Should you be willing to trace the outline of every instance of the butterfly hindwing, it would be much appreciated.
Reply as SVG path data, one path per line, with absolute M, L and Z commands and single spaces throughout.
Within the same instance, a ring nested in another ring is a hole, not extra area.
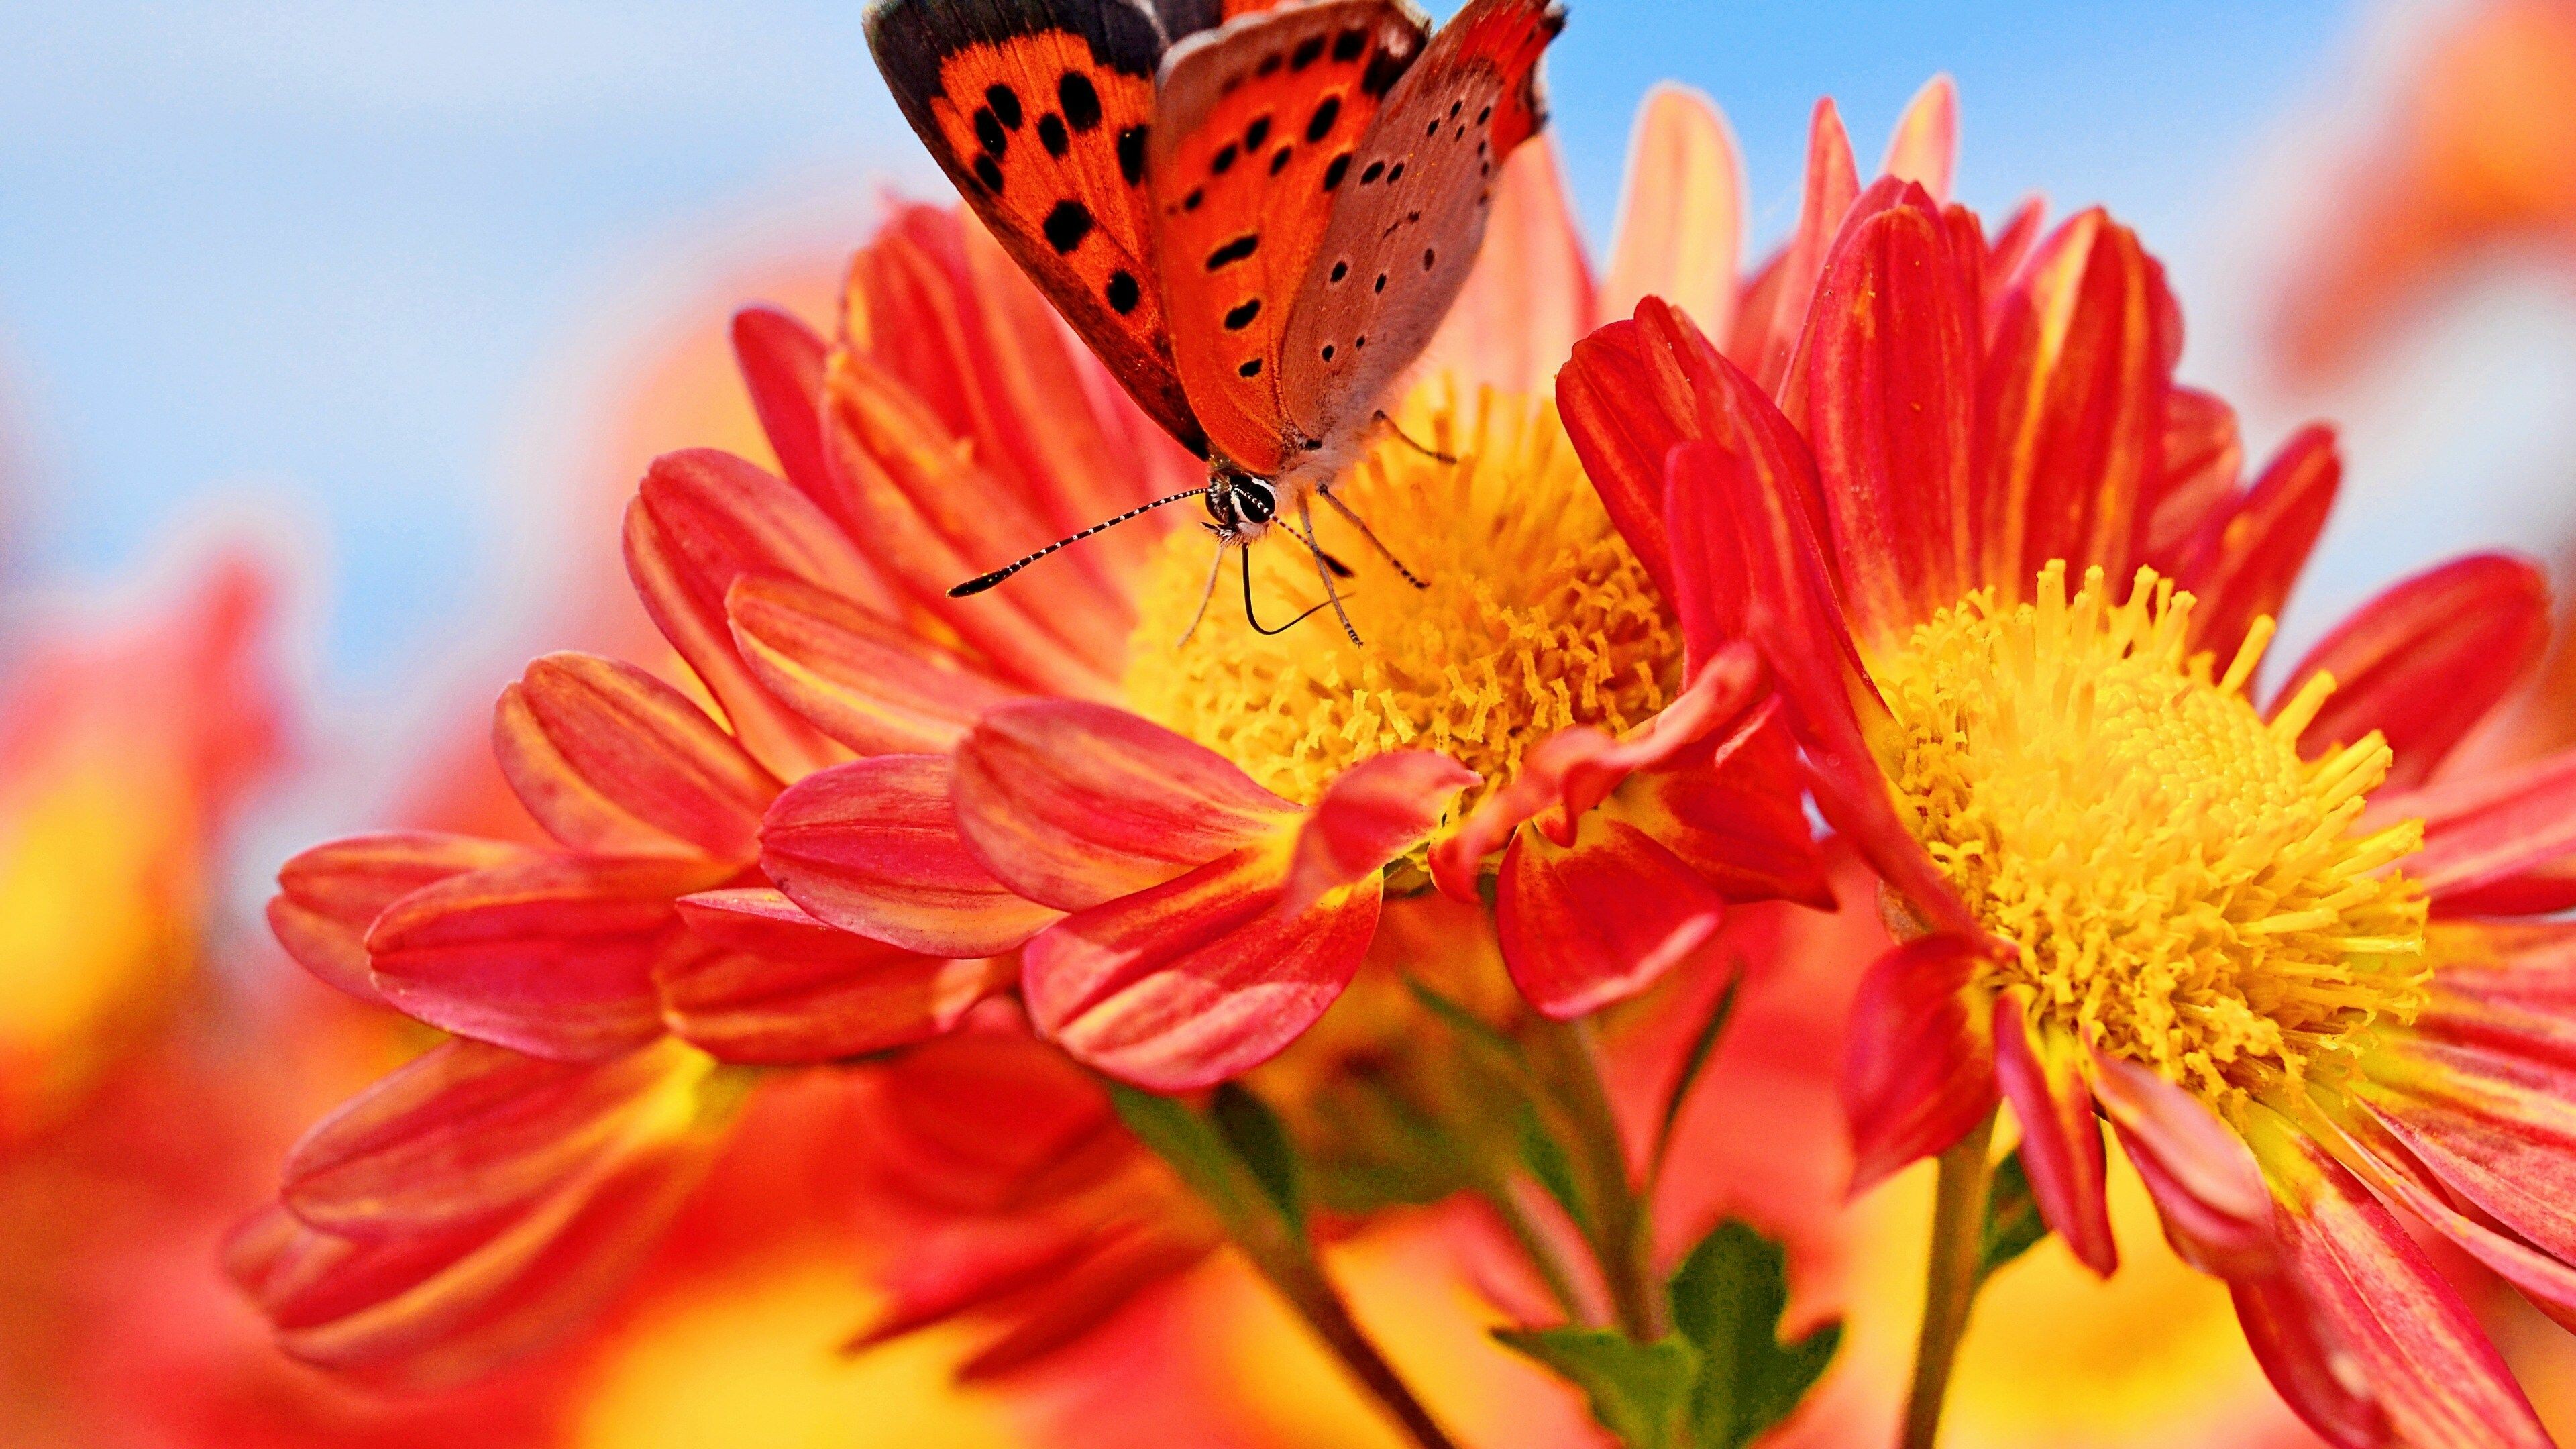
M 1154 209 L 1152 247 L 1177 370 L 1191 407 L 1219 451 L 1257 474 L 1278 474 L 1300 442 L 1282 405 L 1287 373 L 1280 347 L 1297 289 L 1331 223 L 1336 203 L 1356 183 L 1354 156 L 1373 119 L 1422 49 L 1427 27 L 1405 0 L 1319 0 L 1239 19 L 1175 45 L 1161 69 L 1149 168 Z
M 1205 452 L 1206 441 L 1173 363 L 1168 325 L 1152 276 L 1147 166 L 1157 73 L 1165 48 L 1164 30 L 1138 0 L 876 0 L 866 15 L 870 47 L 905 116 L 976 213 L 1149 415 L 1194 451 Z M 1165 0 L 1177 12 L 1194 9 L 1193 0 Z
M 1462 289 L 1483 236 L 1494 181 L 1510 152 L 1544 123 L 1536 75 L 1537 60 L 1563 24 L 1562 12 L 1545 0 L 1470 0 L 1390 92 L 1354 158 L 1357 173 L 1346 184 L 1285 322 L 1282 402 L 1290 424 L 1308 438 L 1331 439 L 1368 424 L 1384 390 L 1417 359 Z

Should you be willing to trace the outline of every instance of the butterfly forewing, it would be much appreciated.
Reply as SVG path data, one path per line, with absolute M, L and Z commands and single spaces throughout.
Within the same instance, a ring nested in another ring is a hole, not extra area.
M 1300 286 L 1341 202 L 1354 187 L 1361 138 L 1424 45 L 1425 23 L 1403 0 L 1320 0 L 1236 20 L 1174 46 L 1161 71 L 1149 166 L 1154 210 L 1153 252 L 1178 372 L 1187 399 L 1217 450 L 1254 472 L 1272 476 L 1287 466 L 1301 441 L 1282 405 L 1296 359 L 1282 355 L 1282 341 Z
M 1192 451 L 1205 452 L 1206 441 L 1172 361 L 1169 328 L 1152 278 L 1147 166 L 1164 33 L 1153 13 L 1134 0 L 877 0 L 866 16 L 870 47 L 905 116 L 979 216 L 1146 411 Z M 1166 0 L 1176 13 L 1208 8 L 1190 0 Z
M 1482 239 L 1495 182 L 1505 158 L 1544 123 L 1535 74 L 1539 56 L 1563 24 L 1561 11 L 1541 0 L 1471 0 L 1394 86 L 1354 156 L 1353 167 L 1284 325 L 1281 399 L 1290 425 L 1306 437 L 1330 440 L 1367 425 L 1385 389 L 1419 356 L 1462 288 Z

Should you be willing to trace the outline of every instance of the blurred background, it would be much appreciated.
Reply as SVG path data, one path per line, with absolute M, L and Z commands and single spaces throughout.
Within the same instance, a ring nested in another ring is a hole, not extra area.
M 278 861 L 319 837 L 388 822 L 502 830 L 481 743 L 491 697 L 531 654 L 565 646 L 659 656 L 618 564 L 616 516 L 647 458 L 682 444 L 748 445 L 722 336 L 735 305 L 769 299 L 817 321 L 887 190 L 947 199 L 867 60 L 857 1 L 447 0 L 443 4 L 15 2 L 0 33 L 0 1233 L 0 1438 L 49 1444 L 440 1441 L 439 1420 L 391 1418 L 259 1360 L 253 1319 L 213 1277 L 212 1237 L 267 1192 L 276 1154 L 300 1123 L 408 1049 L 283 968 L 257 920 Z M 1715 98 L 1741 143 L 1755 256 L 1794 224 L 1809 105 L 1833 95 L 1866 161 L 1927 76 L 1955 76 L 1963 107 L 1960 197 L 1993 218 L 2033 191 L 2057 213 L 2104 201 L 2167 262 L 2189 326 L 2184 378 L 2238 402 L 2253 456 L 2309 416 L 2336 420 L 2347 440 L 2344 499 L 2288 621 L 2286 658 L 2380 583 L 2463 549 L 2497 545 L 2576 562 L 2576 0 L 1856 4 L 1581 0 L 1548 64 L 1557 142 L 1590 236 L 1610 234 L 1631 117 L 1648 84 L 1676 78 Z M 872 1443 L 903 1393 L 952 1415 L 931 1359 L 829 1384 L 826 1407 L 758 1443 Z M 56 1351 L 106 1321 L 98 1384 L 220 1399 L 175 1419 L 127 1405 L 113 1427 L 71 1399 Z M 1993 1444 L 2127 1443 L 2063 1407 L 1993 1417 Z M 447 1406 L 515 1442 L 542 1442 L 567 1411 L 522 1385 L 510 1409 Z M 584 1411 L 604 1442 L 647 1442 L 684 1422 L 645 1408 Z M 820 1289 L 789 1304 L 828 1338 L 854 1311 Z M 73 1272 L 114 1231 L 113 1290 Z M 235 1355 L 220 1392 L 202 1385 L 209 1342 Z M 2237 1358 L 2175 1371 L 2237 1385 Z M 2206 1426 L 2143 1443 L 2237 1442 Z M 2529 1333 L 2534 1365 L 2564 1351 Z M 127 1303 L 139 1280 L 171 1296 Z

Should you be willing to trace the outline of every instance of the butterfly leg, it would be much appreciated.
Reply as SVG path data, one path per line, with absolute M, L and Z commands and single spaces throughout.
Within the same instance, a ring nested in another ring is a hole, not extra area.
M 1176 642 L 1175 649 L 1186 646 L 1206 617 L 1220 576 L 1225 555 L 1225 548 L 1221 543 L 1215 551 L 1202 598 L 1193 615 L 1190 624 Z
M 1454 465 L 1460 460 L 1454 455 L 1439 451 L 1414 439 L 1384 410 L 1380 409 L 1375 414 L 1375 420 L 1383 424 L 1400 440 L 1417 452 L 1437 462 Z
M 1359 531 L 1364 538 L 1386 559 L 1405 580 L 1417 589 L 1427 589 L 1427 582 L 1413 573 L 1377 536 L 1361 516 L 1352 508 L 1330 492 L 1329 485 L 1319 485 L 1315 491 Z
M 1352 644 L 1359 647 L 1364 643 L 1349 618 L 1323 551 L 1313 544 L 1314 529 L 1310 506 L 1301 496 L 1298 501 L 1299 521 L 1304 530 L 1303 539 L 1314 556 L 1318 573 L 1330 604 Z

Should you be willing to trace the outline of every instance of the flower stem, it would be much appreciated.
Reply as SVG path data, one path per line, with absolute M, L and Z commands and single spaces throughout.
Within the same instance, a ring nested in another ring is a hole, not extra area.
M 1359 1384 L 1393 1416 L 1420 1449 L 1457 1449 L 1350 1313 L 1348 1307 L 1311 1252 L 1283 1255 L 1266 1262 L 1267 1254 L 1252 1254 L 1264 1275 Z
M 1597 1308 L 1587 1306 L 1574 1269 L 1555 1243 L 1518 1198 L 1509 1183 L 1499 1183 L 1480 1190 L 1479 1194 L 1498 1216 L 1570 1323 L 1597 1325 Z
M 1938 1158 L 1938 1184 L 1926 1282 L 1926 1298 L 1914 1370 L 1905 1410 L 1899 1449 L 1934 1449 L 1950 1376 L 1976 1290 L 1993 1166 L 1989 1154 L 1996 1116 L 1991 1114 Z
M 1620 1327 L 1638 1343 L 1654 1342 L 1670 1329 L 1651 1269 L 1651 1224 L 1649 1207 L 1631 1178 L 1624 1137 L 1608 1095 L 1599 1046 L 1590 1018 L 1546 1027 L 1543 1073 L 1568 1117 L 1592 1206 L 1591 1244 Z

